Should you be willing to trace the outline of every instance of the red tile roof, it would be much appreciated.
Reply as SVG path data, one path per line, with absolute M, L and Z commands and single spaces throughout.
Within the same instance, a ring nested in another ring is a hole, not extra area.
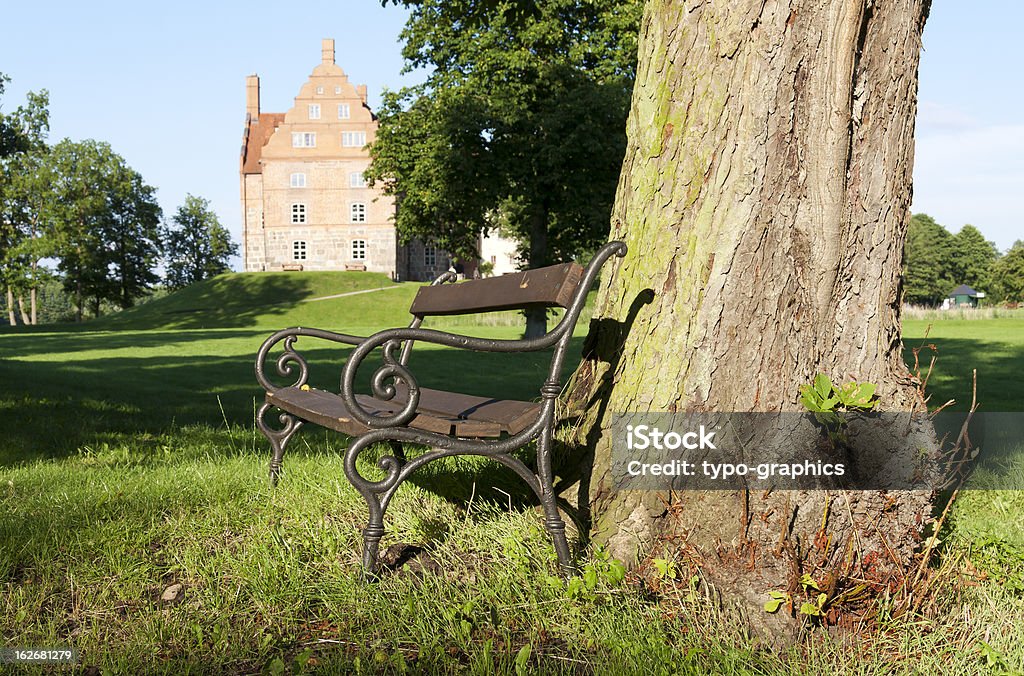
M 262 166 L 260 162 L 263 147 L 269 140 L 276 128 L 282 124 L 285 117 L 285 113 L 261 113 L 256 120 L 249 119 L 243 138 L 243 144 L 241 154 L 242 174 L 257 174 L 262 172 Z

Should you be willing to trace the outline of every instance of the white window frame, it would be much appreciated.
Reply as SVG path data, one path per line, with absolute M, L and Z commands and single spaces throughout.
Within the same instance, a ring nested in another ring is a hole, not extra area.
M 350 105 L 351 104 L 345 103 L 341 104 L 338 104 L 338 119 L 350 119 L 351 114 Z M 340 86 L 336 92 L 336 93 L 340 94 Z
M 293 250 L 292 252 L 293 256 L 292 260 L 297 261 L 302 261 L 307 260 L 307 242 L 304 240 L 295 240 L 293 243 Z
M 321 108 L 320 104 L 308 104 L 308 118 L 311 120 L 319 120 L 321 116 Z
M 433 244 L 425 243 L 424 246 L 424 266 L 433 268 L 437 263 L 437 249 Z
M 349 184 L 350 188 L 365 188 L 367 185 L 366 180 L 362 172 L 350 172 L 349 177 Z
M 303 188 L 307 187 L 306 178 L 306 173 L 297 172 L 290 175 L 290 188 Z
M 316 93 L 320 95 L 321 95 L 324 93 L 324 89 L 322 86 L 318 86 L 316 89 Z
M 308 148 L 316 147 L 316 132 L 292 132 L 292 146 L 297 148 L 310 147 Z
M 307 223 L 307 207 L 305 203 L 291 203 L 291 224 L 303 224 Z
M 367 206 L 365 202 L 354 202 L 350 204 L 350 223 L 363 223 L 367 222 Z
M 366 145 L 366 131 L 344 131 L 342 134 L 342 146 L 352 148 L 361 148 Z
M 352 260 L 356 260 L 363 261 L 367 260 L 367 244 L 366 240 L 360 239 L 354 239 L 351 244 L 351 254 Z

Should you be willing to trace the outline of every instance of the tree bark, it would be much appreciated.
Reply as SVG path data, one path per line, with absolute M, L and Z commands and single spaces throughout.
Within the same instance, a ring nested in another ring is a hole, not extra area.
M 8 284 L 7 289 L 6 298 L 8 314 L 9 324 L 12 327 L 17 325 L 15 312 L 13 292 L 11 286 Z
M 31 325 L 31 320 L 28 314 L 25 309 L 24 299 L 23 295 L 19 294 L 17 298 L 18 307 L 22 322 L 25 325 Z
M 527 267 L 531 269 L 545 266 L 548 262 L 548 211 L 545 206 L 541 205 L 534 209 L 530 217 L 530 240 Z M 526 320 L 526 328 L 524 337 L 528 339 L 537 338 L 547 332 L 547 308 L 529 308 L 525 310 Z
M 80 276 L 76 281 L 76 321 L 80 323 L 84 320 L 84 303 L 83 286 Z M 82 271 L 78 270 L 78 274 L 80 275 Z
M 592 451 L 593 470 L 581 486 L 594 516 L 591 536 L 634 564 L 661 551 L 700 567 L 722 592 L 759 608 L 770 589 L 796 590 L 800 573 L 833 585 L 859 575 L 879 589 L 903 582 L 932 501 L 928 493 L 779 491 L 774 493 L 614 491 L 611 482 L 610 415 L 619 411 L 798 411 L 799 387 L 824 372 L 837 381 L 875 382 L 884 410 L 924 410 L 921 395 L 900 356 L 901 261 L 909 214 L 920 39 L 930 0 L 824 0 L 712 3 L 651 0 L 641 27 L 638 76 L 627 127 L 628 145 L 614 206 L 612 236 L 628 243 L 629 255 L 602 283 L 585 361 L 573 379 L 568 402 Z M 822 529 L 832 538 L 827 553 L 815 548 Z

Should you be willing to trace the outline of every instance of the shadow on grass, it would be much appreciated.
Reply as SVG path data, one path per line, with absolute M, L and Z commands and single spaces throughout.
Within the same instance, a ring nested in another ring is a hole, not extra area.
M 158 328 L 181 329 L 236 328 L 251 326 L 294 309 L 295 305 L 311 295 L 312 288 L 311 279 L 299 273 L 262 273 L 258 275 L 225 274 L 193 285 L 167 296 L 109 315 L 79 323 L 72 323 L 0 328 L 0 334 L 22 334 L 29 335 L 56 331 L 66 334 L 82 332 L 136 330 L 150 330 Z
M 0 466 L 64 457 L 86 447 L 137 443 L 139 437 L 168 433 L 193 424 L 223 429 L 224 424 L 252 429 L 256 402 L 264 397 L 254 375 L 254 356 L 267 331 L 242 329 L 210 331 L 69 332 L 40 335 L 6 335 L 0 344 L 6 354 L 22 358 L 0 359 Z M 529 400 L 537 397 L 550 356 L 545 353 L 504 355 L 418 347 L 410 364 L 421 385 L 477 394 Z M 301 341 L 297 346 L 309 359 L 312 386 L 337 392 L 347 347 Z M 374 366 L 370 363 L 360 371 L 359 387 L 366 389 Z
M 914 361 L 912 350 L 923 342 L 936 345 L 937 353 L 924 348 L 919 353 L 922 375 L 926 373 L 932 355 L 937 354 L 936 366 L 928 382 L 927 393 L 930 397 L 930 408 L 935 408 L 954 398 L 956 402 L 949 410 L 967 411 L 970 407 L 972 396 L 972 371 L 977 369 L 977 396 L 981 411 L 1024 411 L 1024 380 L 1021 375 L 1024 371 L 1024 335 L 1019 345 L 1004 342 L 957 338 L 908 339 L 905 344 L 904 359 L 912 369 Z

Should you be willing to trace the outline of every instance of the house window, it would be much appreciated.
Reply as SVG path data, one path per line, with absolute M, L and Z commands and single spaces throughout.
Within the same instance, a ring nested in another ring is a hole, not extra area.
M 307 222 L 306 204 L 302 203 L 293 203 L 291 206 L 291 223 L 296 224 L 302 224 Z
M 366 260 L 366 240 L 352 240 L 352 260 Z
M 362 188 L 366 187 L 366 182 L 365 178 L 361 172 L 352 172 L 349 174 L 350 184 L 350 188 Z
M 342 90 L 341 86 L 335 86 L 334 91 L 335 95 L 340 95 L 342 91 Z
M 342 147 L 356 147 L 361 148 L 366 145 L 366 133 L 363 131 L 351 131 L 342 133 Z
M 338 119 L 350 119 L 350 104 L 338 104 Z M 336 93 L 340 94 L 340 86 L 337 90 Z
M 323 94 L 324 92 L 324 90 L 322 86 L 318 86 L 316 89 L 316 93 L 319 94 Z
M 434 267 L 437 262 L 436 248 L 431 244 L 424 244 L 424 265 L 428 267 Z
M 307 259 L 307 244 L 305 240 L 293 241 L 293 260 L 299 261 Z
M 361 223 L 366 222 L 366 204 L 361 202 L 357 202 L 350 205 L 350 221 L 353 223 Z
M 292 173 L 290 176 L 290 187 L 295 188 L 306 188 L 306 175 L 303 173 Z
M 316 147 L 316 132 L 292 132 L 292 147 Z
M 313 120 L 320 119 L 320 104 L 308 104 L 308 119 Z

